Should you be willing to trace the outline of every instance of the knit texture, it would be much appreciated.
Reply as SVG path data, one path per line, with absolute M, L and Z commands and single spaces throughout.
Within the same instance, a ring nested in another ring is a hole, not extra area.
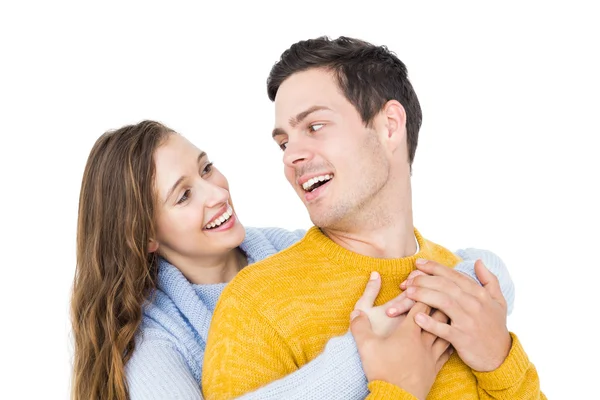
M 127 380 L 131 399 L 201 399 L 200 379 L 208 326 L 218 299 L 226 284 L 193 285 L 172 265 L 163 259 L 159 265 L 158 288 L 144 308 L 143 320 L 136 339 L 136 348 L 131 359 L 126 366 Z M 244 396 L 243 399 L 333 399 L 364 398 L 367 394 L 366 381 L 354 340 L 350 333 L 330 339 L 321 355 L 293 373 Z M 254 263 L 274 254 L 298 241 L 306 232 L 300 230 L 291 232 L 276 228 L 248 229 L 241 247 L 248 256 L 249 263 Z M 491 252 L 474 248 L 456 251 L 464 259 L 455 269 L 474 277 L 474 261 L 480 257 L 489 269 L 498 276 L 510 309 L 513 303 L 509 293 L 514 293 L 514 287 L 502 260 Z
M 136 349 L 126 367 L 126 378 L 131 399 L 201 399 L 201 382 L 202 366 L 208 330 L 214 308 L 221 293 L 226 284 L 200 285 L 191 284 L 176 267 L 161 258 L 159 265 L 157 288 L 144 306 L 142 323 L 136 336 Z M 296 242 L 304 235 L 305 231 L 299 230 L 292 232 L 277 228 L 247 228 L 245 240 L 240 247 L 246 254 L 250 264 L 268 257 Z M 346 344 L 348 337 L 337 339 L 348 352 L 342 356 L 354 356 L 356 349 Z M 337 342 L 331 345 L 339 353 Z
M 353 253 L 329 240 L 318 228 L 312 227 L 300 242 L 281 252 L 241 271 L 227 287 L 218 302 L 208 339 L 205 360 L 205 372 L 202 377 L 204 392 L 207 399 L 231 399 L 293 373 L 322 353 L 331 338 L 345 334 L 349 327 L 349 315 L 367 282 L 371 271 L 378 271 L 382 277 L 382 286 L 375 305 L 381 305 L 399 294 L 399 285 L 414 268 L 416 258 L 427 258 L 452 268 L 460 261 L 459 257 L 441 246 L 426 240 L 415 230 L 420 250 L 415 256 L 398 259 L 377 259 Z M 428 399 L 473 399 L 486 398 L 503 399 L 540 398 L 539 377 L 514 335 L 513 346 L 504 364 L 496 371 L 477 376 L 455 353 L 442 369 L 429 395 Z M 371 382 L 368 387 L 364 377 L 356 391 L 339 396 L 314 398 L 362 399 L 367 395 L 371 398 L 413 398 L 409 394 L 394 386 L 383 382 Z M 346 389 L 336 384 L 337 393 Z M 535 393 L 538 397 L 521 397 Z

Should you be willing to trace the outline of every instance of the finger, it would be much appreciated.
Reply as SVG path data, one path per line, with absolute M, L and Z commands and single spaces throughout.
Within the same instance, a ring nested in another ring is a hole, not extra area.
M 447 324 L 449 320 L 446 314 L 445 314 L 440 310 L 435 310 L 431 316 L 432 319 L 438 322 Z M 431 347 L 438 337 L 432 333 L 427 331 L 423 331 L 423 339 L 425 344 L 429 347 Z
M 404 299 L 397 301 L 390 305 L 390 307 L 386 309 L 386 315 L 389 317 L 397 317 L 406 313 L 414 306 L 415 302 L 411 299 L 405 297 Z
M 438 337 L 433 344 L 432 348 L 432 352 L 434 356 L 435 357 L 439 357 L 452 345 L 446 340 Z
M 406 290 L 407 284 L 408 283 L 414 279 L 416 277 L 420 275 L 425 275 L 425 273 L 417 269 L 417 270 L 412 271 L 409 275 L 406 280 L 403 281 L 400 285 L 400 289 L 402 290 Z
M 408 297 L 415 290 L 411 287 L 425 288 L 445 293 L 455 299 L 457 299 L 461 296 L 468 294 L 459 288 L 460 287 L 451 280 L 446 277 L 425 275 L 414 278 L 411 283 L 409 283 L 405 292 Z
M 421 313 L 429 315 L 431 311 L 431 307 L 421 302 L 416 302 L 409 312 L 406 319 L 403 323 L 413 323 L 415 326 L 415 331 L 420 331 L 421 327 L 416 323 L 415 318 L 416 316 L 421 314 Z
M 452 354 L 453 354 L 454 350 L 452 347 L 448 347 L 448 349 L 444 351 L 440 357 L 438 359 L 436 363 L 436 372 L 438 373 L 449 359 Z
M 431 307 L 428 305 L 422 302 L 417 302 L 410 311 L 409 314 L 410 315 L 414 318 L 415 315 L 419 313 L 424 313 L 429 314 L 431 311 Z
M 483 286 L 490 294 L 492 298 L 498 301 L 505 302 L 504 296 L 503 296 L 498 279 L 495 275 L 488 270 L 481 260 L 477 260 L 475 263 L 475 272 L 479 280 Z
M 409 311 L 412 306 L 414 305 L 414 301 L 408 298 L 405 292 L 403 292 L 397 296 L 393 299 L 381 306 L 386 309 L 386 314 L 390 317 L 395 317 L 403 314 Z
M 370 278 L 366 285 L 365 289 L 362 296 L 358 300 L 355 305 L 354 309 L 360 309 L 364 311 L 372 307 L 379 293 L 381 286 L 381 279 L 379 274 L 374 270 L 371 274 Z
M 446 277 L 427 275 L 415 277 L 404 293 L 411 299 L 424 302 L 435 308 L 438 308 L 447 313 L 452 319 L 456 320 L 457 314 L 451 315 L 452 311 L 448 308 L 453 303 L 459 306 L 462 311 L 469 313 L 478 312 L 485 303 L 495 301 L 505 304 L 504 297 L 494 300 L 491 293 L 485 288 L 476 283 L 470 292 L 464 291 L 452 281 Z M 431 303 L 432 299 L 415 297 L 414 292 L 418 292 L 426 289 L 436 291 L 441 293 L 437 297 L 444 297 L 445 306 L 440 303 Z M 495 288 L 493 280 L 490 284 L 493 292 L 496 288 L 501 293 L 497 280 Z M 492 279 L 496 279 L 494 275 L 490 273 L 492 275 Z M 470 280 L 476 281 L 469 277 Z
M 368 317 L 365 313 L 360 310 L 353 310 L 350 316 L 351 320 L 350 324 L 350 328 L 356 344 L 363 343 L 372 337 L 373 333 L 370 321 Z
M 460 298 L 456 298 L 447 293 L 423 287 L 411 286 L 406 290 L 407 297 L 417 302 L 421 302 L 426 304 L 433 308 L 438 309 L 445 313 L 451 320 L 456 320 L 465 314 L 465 313 L 462 303 L 470 305 L 475 299 L 471 296 L 463 294 Z
M 436 276 L 445 277 L 453 282 L 463 291 L 475 296 L 480 294 L 481 286 L 470 277 L 460 272 L 446 266 L 433 261 L 428 260 L 418 259 L 416 262 L 416 267 L 427 274 Z
M 443 339 L 451 343 L 452 343 L 455 336 L 455 329 L 449 324 L 438 321 L 434 319 L 430 316 L 424 313 L 420 312 L 415 315 L 415 320 L 416 324 L 420 326 L 424 330 L 431 333 L 439 338 Z

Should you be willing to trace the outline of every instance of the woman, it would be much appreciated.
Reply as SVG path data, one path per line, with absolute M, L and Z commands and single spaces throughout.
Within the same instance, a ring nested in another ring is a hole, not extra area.
M 77 238 L 77 266 L 72 299 L 72 319 L 75 344 L 73 395 L 75 399 L 96 399 L 201 398 L 201 377 L 204 348 L 211 316 L 219 296 L 225 285 L 242 268 L 282 250 L 302 237 L 302 231 L 289 232 L 281 229 L 244 229 L 237 217 L 229 193 L 227 180 L 209 161 L 207 156 L 179 134 L 156 122 L 146 121 L 103 134 L 91 150 L 84 173 L 80 196 Z M 355 343 L 349 333 L 344 336 L 332 339 L 319 357 L 293 374 L 243 397 L 245 398 L 304 398 L 310 395 L 322 398 L 343 398 L 365 380 Z M 480 257 L 499 278 L 509 305 L 512 301 L 512 282 L 500 260 L 489 252 L 470 250 L 458 254 L 465 260 L 455 268 L 474 276 L 473 261 Z M 395 318 L 384 317 L 386 310 L 393 306 L 399 315 L 412 306 L 410 301 L 401 295 L 390 303 L 370 310 L 381 331 L 390 326 Z

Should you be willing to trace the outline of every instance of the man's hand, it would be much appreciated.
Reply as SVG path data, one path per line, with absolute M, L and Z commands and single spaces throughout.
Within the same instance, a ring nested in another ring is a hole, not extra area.
M 422 313 L 429 315 L 430 307 L 422 303 L 416 303 L 395 330 L 386 336 L 377 335 L 372 329 L 369 319 L 365 313 L 359 310 L 352 311 L 351 330 L 356 342 L 366 376 L 369 381 L 381 380 L 395 385 L 410 393 L 419 399 L 424 400 L 429 392 L 440 370 L 449 358 L 452 351 L 448 342 L 435 336 L 423 330 L 415 323 L 414 319 L 417 314 Z M 434 312 L 431 318 L 443 324 L 445 319 L 441 313 Z
M 429 275 L 422 275 L 406 281 L 406 296 L 415 301 L 424 303 L 445 313 L 451 320 L 450 324 L 439 322 L 422 312 L 415 316 L 415 322 L 425 330 L 451 343 L 462 360 L 473 370 L 484 372 L 495 370 L 503 363 L 509 352 L 513 342 L 506 326 L 507 306 L 496 277 L 478 260 L 475 265 L 475 272 L 483 287 L 464 274 L 432 261 L 417 260 L 417 268 Z

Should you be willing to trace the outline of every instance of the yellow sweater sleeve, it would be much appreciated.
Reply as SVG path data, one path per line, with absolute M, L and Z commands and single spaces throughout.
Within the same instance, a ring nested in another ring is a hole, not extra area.
M 297 369 L 292 353 L 288 345 L 258 311 L 256 306 L 242 296 L 230 291 L 227 295 L 223 295 L 217 305 L 211 325 L 207 342 L 203 368 L 202 380 L 203 394 L 206 400 L 232 399 L 254 390 L 291 373 Z
M 418 400 L 415 396 L 392 384 L 384 381 L 370 381 L 368 386 L 370 393 L 365 400 L 387 400 L 391 399 L 402 400 Z
M 508 356 L 500 367 L 493 371 L 487 372 L 481 372 L 473 371 L 478 383 L 479 399 L 500 400 L 531 400 L 547 399 L 541 391 L 539 378 L 535 367 L 529 360 L 520 342 L 515 334 L 511 332 L 512 342 L 512 346 Z

